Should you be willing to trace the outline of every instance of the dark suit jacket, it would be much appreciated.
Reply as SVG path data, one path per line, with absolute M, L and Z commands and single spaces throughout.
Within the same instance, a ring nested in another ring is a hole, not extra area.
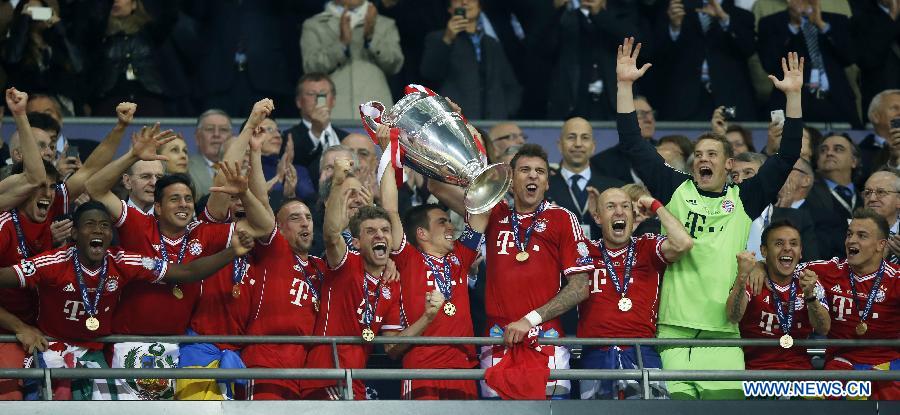
M 322 146 L 315 147 L 309 136 L 309 130 L 302 121 L 281 134 L 286 139 L 289 133 L 292 135 L 294 146 L 294 164 L 306 166 L 314 186 L 318 191 L 318 182 L 320 170 L 319 164 L 322 151 Z M 340 141 L 350 133 L 339 128 L 332 126 Z M 283 145 L 282 151 L 285 149 Z
M 817 37 L 830 87 L 828 100 L 833 103 L 844 117 L 841 121 L 848 122 L 857 128 L 862 126 L 856 111 L 855 98 L 843 68 L 854 63 L 854 46 L 851 41 L 848 18 L 842 15 L 822 12 L 823 20 L 831 26 L 828 32 Z M 787 10 L 762 18 L 758 24 L 759 44 L 759 58 L 766 73 L 782 75 L 781 60 L 788 52 L 795 51 L 806 58 L 804 69 L 804 82 L 808 82 L 813 67 L 802 31 L 794 35 L 788 27 L 789 19 Z M 771 93 L 769 105 L 771 109 L 784 108 L 785 102 L 784 94 L 776 88 Z M 813 99 L 805 87 L 803 100 Z
M 882 147 L 876 142 L 874 134 L 869 134 L 858 145 L 862 162 L 860 166 L 861 170 L 858 179 L 854 182 L 859 187 L 863 186 L 865 181 L 872 173 L 876 171 L 886 163 L 890 161 L 890 150 L 887 142 Z
M 631 173 L 632 165 L 630 157 L 624 152 L 621 146 L 618 144 L 592 156 L 590 161 L 592 170 L 600 173 L 605 176 L 613 178 L 625 183 L 635 183 Z
M 819 252 L 817 237 L 813 220 L 810 216 L 808 211 L 801 208 L 796 209 L 792 208 L 784 208 L 776 207 L 773 212 L 771 222 L 786 220 L 790 221 L 800 232 L 802 243 L 802 262 L 825 259 Z
M 485 35 L 481 39 L 481 63 L 476 60 L 475 48 L 468 34 L 460 33 L 450 46 L 442 41 L 444 29 L 427 34 L 421 65 L 422 77 L 440 85 L 436 90 L 442 95 L 451 99 L 465 109 L 466 116 L 471 119 L 508 119 L 519 109 L 522 91 L 502 47 L 498 41 Z
M 895 49 L 900 41 L 900 20 L 895 21 L 879 7 L 878 0 L 859 0 L 851 2 L 851 6 L 855 6 L 850 21 L 854 47 L 857 55 L 857 64 L 860 69 L 861 77 L 862 108 L 865 111 L 874 95 L 885 89 L 894 89 L 900 87 L 900 55 Z
M 844 241 L 848 227 L 848 220 L 852 216 L 832 194 L 822 178 L 817 178 L 804 203 L 800 209 L 806 211 L 813 220 L 818 248 L 820 258 L 845 257 Z M 861 207 L 863 203 L 862 197 L 855 193 L 856 207 Z M 804 238 L 804 246 L 806 241 Z
M 678 36 L 674 42 L 669 32 L 668 18 L 663 10 L 656 29 L 657 56 L 654 63 L 659 63 L 663 98 L 660 104 L 660 119 L 679 120 L 696 119 L 701 103 L 701 94 L 705 93 L 700 77 L 703 60 L 707 60 L 714 106 L 737 106 L 737 120 L 755 120 L 756 109 L 747 61 L 755 52 L 754 16 L 748 11 L 735 7 L 732 0 L 723 1 L 722 7 L 730 16 L 727 31 L 713 18 L 707 33 L 703 33 L 698 13 L 692 11 L 702 7 L 701 0 L 684 0 L 686 13 Z M 709 120 L 710 114 L 702 113 L 702 120 Z
M 580 220 L 581 224 L 585 224 L 590 225 L 591 231 L 590 239 L 599 239 L 601 234 L 601 229 L 597 226 L 589 213 L 580 214 L 579 210 L 576 206 L 570 193 L 570 184 L 564 178 L 561 173 L 557 170 L 555 174 L 551 174 L 548 180 L 549 184 L 549 189 L 546 194 L 546 198 L 558 205 L 574 213 Z M 610 177 L 604 176 L 594 169 L 591 169 L 591 176 L 588 182 L 588 186 L 593 186 L 600 192 L 613 187 L 620 187 L 626 184 L 621 181 Z

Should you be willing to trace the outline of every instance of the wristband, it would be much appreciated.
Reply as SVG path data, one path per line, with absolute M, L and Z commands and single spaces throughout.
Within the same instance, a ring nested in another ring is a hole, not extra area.
M 663 207 L 663 205 L 659 200 L 655 199 L 654 200 L 651 205 L 650 208 L 651 213 L 655 214 L 658 209 Z
M 539 313 L 538 314 L 535 310 L 531 310 L 524 318 L 528 320 L 532 327 L 536 326 L 541 324 L 543 320 Z

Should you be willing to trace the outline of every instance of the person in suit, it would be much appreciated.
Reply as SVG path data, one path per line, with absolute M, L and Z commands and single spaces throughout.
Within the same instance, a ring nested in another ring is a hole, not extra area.
M 619 180 L 605 176 L 592 170 L 589 162 L 596 146 L 591 125 L 588 121 L 580 117 L 575 117 L 567 120 L 563 125 L 558 142 L 558 146 L 562 157 L 559 170 L 548 178 L 549 186 L 546 197 L 556 204 L 565 208 L 574 213 L 579 219 L 586 235 L 593 239 L 598 239 L 600 235 L 600 228 L 596 225 L 587 208 L 588 192 L 588 187 L 592 187 L 601 192 L 612 187 L 620 187 L 625 184 Z
M 890 124 L 891 120 L 900 118 L 900 89 L 891 89 L 882 91 L 873 97 L 867 111 L 868 119 L 873 124 L 873 132 L 865 137 L 859 144 L 862 162 L 862 173 L 860 178 L 864 180 L 873 172 L 885 166 L 896 170 L 900 164 L 900 128 L 891 128 Z M 861 180 L 856 183 L 862 186 Z
M 564 119 L 577 116 L 592 120 L 608 120 L 613 118 L 616 98 L 615 49 L 624 37 L 639 37 L 639 15 L 637 2 L 621 0 L 581 0 L 577 6 L 571 1 L 568 7 L 561 7 L 557 13 L 558 17 L 548 31 L 544 41 L 544 50 L 557 51 L 553 60 L 556 64 L 550 78 L 547 106 L 548 119 Z
M 760 60 L 764 69 L 770 74 L 781 73 L 781 57 L 790 51 L 796 51 L 806 58 L 804 78 L 806 82 L 803 89 L 804 119 L 808 121 L 830 122 L 839 121 L 848 122 L 856 129 L 861 129 L 862 125 L 855 104 L 855 97 L 844 69 L 853 63 L 853 46 L 851 42 L 848 18 L 843 15 L 821 12 L 820 0 L 789 0 L 785 11 L 762 18 L 758 27 Z M 784 108 L 785 96 L 776 90 L 770 95 L 769 106 L 771 110 Z
M 819 255 L 823 258 L 844 257 L 844 242 L 849 220 L 853 211 L 864 203 L 858 195 L 852 179 L 854 171 L 858 168 L 860 160 L 859 149 L 851 139 L 844 135 L 832 135 L 825 138 L 818 148 L 818 176 L 802 207 L 812 217 L 816 231 L 816 240 L 819 244 Z
M 864 190 L 862 191 L 865 207 L 873 210 L 885 219 L 890 226 L 890 235 L 887 252 L 888 260 L 895 264 L 900 263 L 900 226 L 900 175 L 895 171 L 883 171 L 874 172 L 865 183 Z
M 598 153 L 591 158 L 590 162 L 593 169 L 606 176 L 614 178 L 626 183 L 641 183 L 632 166 L 630 159 L 624 152 L 618 142 L 616 145 Z M 642 137 L 652 143 L 655 143 L 654 139 L 655 129 L 655 112 L 646 97 L 641 96 L 634 97 L 634 104 Z
M 860 0 L 851 2 L 854 8 L 850 22 L 857 59 L 856 63 L 860 69 L 862 104 L 863 108 L 867 107 L 875 95 L 884 90 L 900 88 L 900 18 L 900 3 L 896 0 Z
M 281 134 L 292 140 L 294 145 L 294 163 L 307 167 L 314 185 L 318 188 L 320 168 L 319 164 L 323 149 L 339 144 L 350 132 L 331 126 L 331 112 L 335 105 L 336 87 L 327 75 L 319 73 L 312 73 L 302 76 L 296 87 L 295 104 L 301 116 L 301 122 Z
M 661 64 L 664 76 L 661 83 L 664 87 L 660 108 L 661 118 L 668 120 L 707 120 L 714 109 L 720 106 L 733 106 L 737 108 L 736 120 L 755 120 L 756 109 L 747 61 L 755 52 L 754 18 L 749 11 L 735 7 L 733 0 L 690 0 L 671 0 L 667 9 L 668 25 L 658 25 L 656 36 L 658 57 L 654 60 Z
M 439 84 L 438 93 L 451 99 L 466 110 L 466 115 L 471 119 L 507 119 L 517 112 L 521 101 L 522 90 L 499 41 L 487 31 L 478 0 L 450 0 L 448 12 L 451 16 L 445 29 L 431 32 L 426 36 L 420 71 L 423 78 Z M 456 14 L 457 8 L 462 13 Z
M 188 161 L 188 173 L 195 187 L 196 197 L 200 198 L 209 193 L 209 188 L 213 185 L 214 167 L 215 163 L 219 161 L 223 152 L 222 147 L 233 135 L 231 120 L 227 113 L 220 109 L 210 109 L 200 114 L 195 132 L 195 142 L 199 155 L 190 157 Z

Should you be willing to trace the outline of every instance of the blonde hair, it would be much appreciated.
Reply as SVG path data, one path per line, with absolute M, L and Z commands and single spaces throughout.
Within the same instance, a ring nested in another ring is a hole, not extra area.
M 649 191 L 645 186 L 639 184 L 631 183 L 621 187 L 621 191 L 625 192 L 632 201 L 636 201 L 642 196 L 652 196 Z

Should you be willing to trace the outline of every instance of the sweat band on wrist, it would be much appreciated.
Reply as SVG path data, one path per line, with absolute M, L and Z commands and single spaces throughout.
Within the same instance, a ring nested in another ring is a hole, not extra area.
M 663 204 L 658 200 L 654 199 L 650 207 L 650 211 L 654 214 L 656 214 L 657 210 L 663 207 Z
M 534 310 L 533 310 L 526 314 L 525 319 L 528 320 L 532 327 L 536 326 L 541 324 L 543 320 L 539 313 Z

